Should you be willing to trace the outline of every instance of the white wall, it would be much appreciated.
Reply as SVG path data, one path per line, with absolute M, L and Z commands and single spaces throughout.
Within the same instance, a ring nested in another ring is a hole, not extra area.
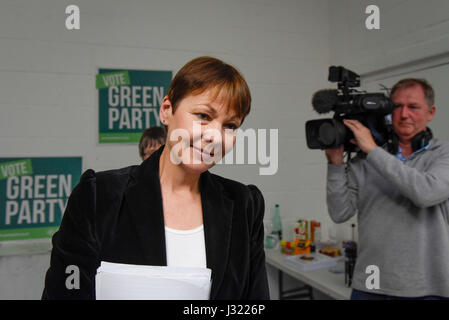
M 0 157 L 83 156 L 83 169 L 105 170 L 139 163 L 136 144 L 98 145 L 98 107 L 95 77 L 98 68 L 124 68 L 177 71 L 188 60 L 201 55 L 211 55 L 223 59 L 239 68 L 247 79 L 253 96 L 253 108 L 243 128 L 279 128 L 279 172 L 273 176 L 258 176 L 258 166 L 219 166 L 213 171 L 243 182 L 257 184 L 265 196 L 268 219 L 275 203 L 280 203 L 282 215 L 287 218 L 316 218 L 328 221 L 324 200 L 324 157 L 321 152 L 308 150 L 305 145 L 304 122 L 316 116 L 310 108 L 311 93 L 326 85 L 329 50 L 328 1 L 262 0 L 235 0 L 219 1 L 201 0 L 115 1 L 107 0 L 45 1 L 1 0 L 0 8 Z M 39 299 L 41 294 L 48 255 L 0 257 L 0 299 Z M 81 13 L 81 29 L 76 31 L 65 30 L 65 7 L 70 4 L 79 5 Z
M 364 0 L 341 0 L 337 1 L 329 1 L 330 22 L 330 55 L 332 64 L 343 65 L 362 75 L 372 72 L 399 66 L 399 65 L 424 58 L 438 55 L 449 51 L 449 2 L 445 0 L 378 0 L 374 1 Z M 380 11 L 380 30 L 366 30 L 365 21 L 368 16 L 365 12 L 365 8 L 372 3 L 378 6 Z

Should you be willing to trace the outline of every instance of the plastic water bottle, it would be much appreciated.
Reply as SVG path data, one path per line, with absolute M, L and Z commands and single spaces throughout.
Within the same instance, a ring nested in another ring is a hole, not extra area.
M 275 206 L 275 210 L 273 218 L 273 229 L 272 233 L 278 234 L 279 240 L 282 240 L 282 224 L 280 215 L 279 204 L 276 204 Z

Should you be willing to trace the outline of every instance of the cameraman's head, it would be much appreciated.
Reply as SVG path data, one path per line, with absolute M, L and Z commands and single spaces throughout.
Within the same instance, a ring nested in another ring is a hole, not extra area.
M 409 78 L 401 80 L 394 85 L 391 91 L 391 98 L 397 107 L 392 114 L 392 118 L 393 126 L 395 131 L 403 142 L 411 140 L 418 133 L 426 129 L 427 123 L 432 120 L 436 109 L 434 105 L 434 91 L 431 85 L 426 80 L 422 79 Z

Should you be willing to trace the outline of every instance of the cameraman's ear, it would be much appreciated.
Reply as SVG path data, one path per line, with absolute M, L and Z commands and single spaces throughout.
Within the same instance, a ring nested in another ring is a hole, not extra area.
M 160 109 L 159 116 L 161 121 L 163 125 L 168 126 L 169 124 L 169 122 L 172 116 L 172 105 L 167 95 L 163 99 Z
M 436 108 L 434 104 L 429 110 L 428 114 L 428 118 L 427 121 L 432 121 L 433 118 L 435 114 L 436 110 Z

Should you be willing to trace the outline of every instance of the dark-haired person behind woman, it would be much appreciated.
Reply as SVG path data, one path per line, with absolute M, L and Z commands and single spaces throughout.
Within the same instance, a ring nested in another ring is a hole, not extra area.
M 152 153 L 161 147 L 165 143 L 167 136 L 166 128 L 164 127 L 154 126 L 156 127 L 151 127 L 144 130 L 140 139 L 138 149 L 139 147 L 139 154 L 142 160 L 143 161 L 150 157 Z
M 168 129 L 166 144 L 159 149 L 140 165 L 103 172 L 86 171 L 71 195 L 59 231 L 54 235 L 50 267 L 45 277 L 44 299 L 95 299 L 95 275 L 101 261 L 143 265 L 209 267 L 212 271 L 212 283 L 210 299 L 269 299 L 263 244 L 263 233 L 264 198 L 258 188 L 252 185 L 246 185 L 212 174 L 207 170 L 235 144 L 235 130 L 240 126 L 250 110 L 251 100 L 249 89 L 242 75 L 233 67 L 217 59 L 209 57 L 199 57 L 186 64 L 175 76 L 160 108 L 160 119 Z M 80 288 L 69 290 L 66 286 L 66 267 L 73 264 L 80 268 Z M 178 132 L 183 132 L 184 139 L 178 143 Z M 207 130 L 220 133 L 221 137 L 208 134 Z

